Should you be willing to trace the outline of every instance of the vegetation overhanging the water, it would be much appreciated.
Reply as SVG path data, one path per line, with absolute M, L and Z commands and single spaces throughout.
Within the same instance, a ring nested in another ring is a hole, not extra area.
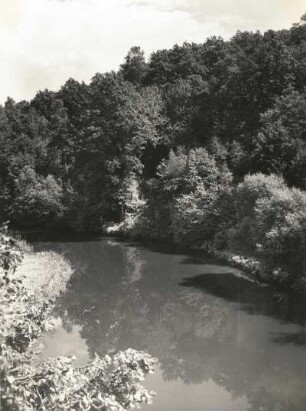
M 74 357 L 64 356 L 43 360 L 38 356 L 40 349 L 37 343 L 44 332 L 52 330 L 53 324 L 50 314 L 56 298 L 64 291 L 72 272 L 69 262 L 62 255 L 52 252 L 33 253 L 27 244 L 17 240 L 9 234 L 6 226 L 2 226 L 0 230 L 0 374 L 0 408 L 6 410 L 81 410 L 98 409 L 102 411 L 116 410 L 123 411 L 131 408 L 138 404 L 150 402 L 152 394 L 140 384 L 148 373 L 153 372 L 156 360 L 146 353 L 129 349 L 111 356 L 98 357 L 98 355 L 86 365 L 81 367 L 74 366 Z M 24 258 L 26 260 L 19 269 Z

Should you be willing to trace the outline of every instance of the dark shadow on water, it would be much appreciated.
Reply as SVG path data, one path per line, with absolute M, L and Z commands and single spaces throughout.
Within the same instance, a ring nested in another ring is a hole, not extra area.
M 210 273 L 184 279 L 180 284 L 180 286 L 197 288 L 230 302 L 240 304 L 240 308 L 251 315 L 261 315 L 273 317 L 283 322 L 293 323 L 304 326 L 306 323 L 306 301 L 305 294 L 295 292 L 283 293 L 276 291 L 272 287 L 264 286 L 260 286 L 244 278 L 235 276 L 234 273 L 228 273 L 218 274 Z
M 27 231 L 21 231 L 22 238 L 31 243 L 37 248 L 36 244 L 44 243 L 43 247 L 38 246 L 38 251 L 42 248 L 46 247 L 46 243 L 68 243 L 91 242 L 98 242 L 102 240 L 106 240 L 113 241 L 125 247 L 135 247 L 139 250 L 147 250 L 158 254 L 171 255 L 181 255 L 183 259 L 180 263 L 185 264 L 197 265 L 208 264 L 217 264 L 220 266 L 227 266 L 229 265 L 222 260 L 210 255 L 203 251 L 190 249 L 175 244 L 168 240 L 136 240 L 124 238 L 117 236 L 97 234 L 90 232 L 56 231 L 50 231 L 31 230 Z
M 178 245 L 170 241 L 162 240 L 163 241 L 154 240 L 150 240 L 146 241 L 142 240 L 138 241 L 134 240 L 129 240 L 121 238 L 116 238 L 116 241 L 124 246 L 129 246 L 136 247 L 140 250 L 148 250 L 154 253 L 160 254 L 171 255 L 180 255 L 184 259 L 179 263 L 184 264 L 196 265 L 211 264 L 221 266 L 228 267 L 229 264 L 222 259 L 215 256 L 213 256 L 202 250 L 196 250 Z
M 169 241 L 165 240 L 138 240 L 119 238 L 115 240 L 123 246 L 129 246 L 136 247 L 140 250 L 147 250 L 151 251 L 155 253 L 170 255 L 175 255 L 184 254 L 184 250 L 180 247 Z
M 196 253 L 195 251 L 194 255 L 186 256 L 183 261 L 180 262 L 183 264 L 189 265 L 187 264 L 196 265 L 211 264 L 221 266 L 228 267 L 229 264 L 224 262 L 223 260 L 218 260 L 218 258 L 212 256 L 204 253 L 205 252 L 200 252 Z
M 25 232 L 21 232 L 22 237 L 28 241 L 32 243 L 43 242 L 74 242 L 86 242 L 101 241 L 104 237 L 101 235 L 95 235 L 89 232 L 83 232 L 61 231 L 27 231 Z
M 292 344 L 298 346 L 306 346 L 306 332 L 305 330 L 301 330 L 301 332 L 291 333 L 280 333 L 276 335 L 273 339 L 274 342 L 282 344 Z

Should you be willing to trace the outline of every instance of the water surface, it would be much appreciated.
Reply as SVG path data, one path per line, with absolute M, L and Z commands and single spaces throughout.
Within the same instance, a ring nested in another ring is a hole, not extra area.
M 79 364 L 85 363 L 96 351 L 100 356 L 130 347 L 146 351 L 159 359 L 157 372 L 146 380 L 146 385 L 157 393 L 152 405 L 142 407 L 144 411 L 306 411 L 306 305 L 303 296 L 281 294 L 267 287 L 260 287 L 238 276 L 233 268 L 220 265 L 209 259 L 204 260 L 176 253 L 169 249 L 120 242 L 113 239 L 100 239 L 93 241 L 81 240 L 77 241 L 35 243 L 36 248 L 42 250 L 55 250 L 65 254 L 70 261 L 75 271 L 68 290 L 58 301 L 55 313 L 62 321 L 53 333 L 44 337 L 45 350 L 42 355 L 76 354 Z

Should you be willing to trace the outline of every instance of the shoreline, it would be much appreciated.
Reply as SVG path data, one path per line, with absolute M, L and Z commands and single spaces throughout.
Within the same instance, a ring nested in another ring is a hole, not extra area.
M 120 230 L 107 230 L 108 227 L 115 227 L 113 226 L 107 226 L 99 230 L 91 231 L 55 230 L 44 230 L 40 229 L 21 231 L 21 235 L 28 241 L 33 243 L 38 242 L 43 242 L 54 241 L 58 242 L 93 241 L 98 241 L 102 238 L 115 238 L 126 243 L 130 241 L 141 244 L 160 247 L 160 246 L 169 248 L 171 252 L 178 253 L 182 253 L 194 256 L 202 260 L 206 257 L 216 260 L 222 265 L 227 265 L 240 271 L 242 277 L 251 282 L 255 283 L 259 286 L 269 286 L 281 292 L 305 291 L 306 285 L 301 291 L 295 287 L 289 287 L 276 281 L 271 280 L 269 281 L 262 278 L 260 272 L 260 262 L 254 259 L 238 255 L 227 250 L 216 250 L 208 245 L 201 247 L 195 247 L 178 244 L 169 238 L 146 238 L 139 236 L 134 236 L 126 231 Z

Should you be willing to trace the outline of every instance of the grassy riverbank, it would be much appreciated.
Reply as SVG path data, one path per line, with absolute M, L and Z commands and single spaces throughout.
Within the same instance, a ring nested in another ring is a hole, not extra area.
M 53 305 L 57 297 L 66 290 L 69 279 L 73 273 L 70 264 L 63 256 L 53 252 L 34 253 L 26 243 L 15 240 L 8 232 L 6 227 L 2 227 L 0 231 L 0 364 L 0 407 L 8 411 L 29 410 L 78 410 L 95 408 L 104 411 L 114 408 L 123 411 L 141 403 L 150 401 L 151 397 L 148 391 L 139 384 L 148 372 L 152 372 L 156 361 L 149 354 L 128 349 L 111 357 L 96 358 L 83 367 L 75 368 L 72 357 L 61 357 L 42 360 L 37 354 L 38 342 L 43 333 L 52 331 L 53 323 L 51 314 Z

